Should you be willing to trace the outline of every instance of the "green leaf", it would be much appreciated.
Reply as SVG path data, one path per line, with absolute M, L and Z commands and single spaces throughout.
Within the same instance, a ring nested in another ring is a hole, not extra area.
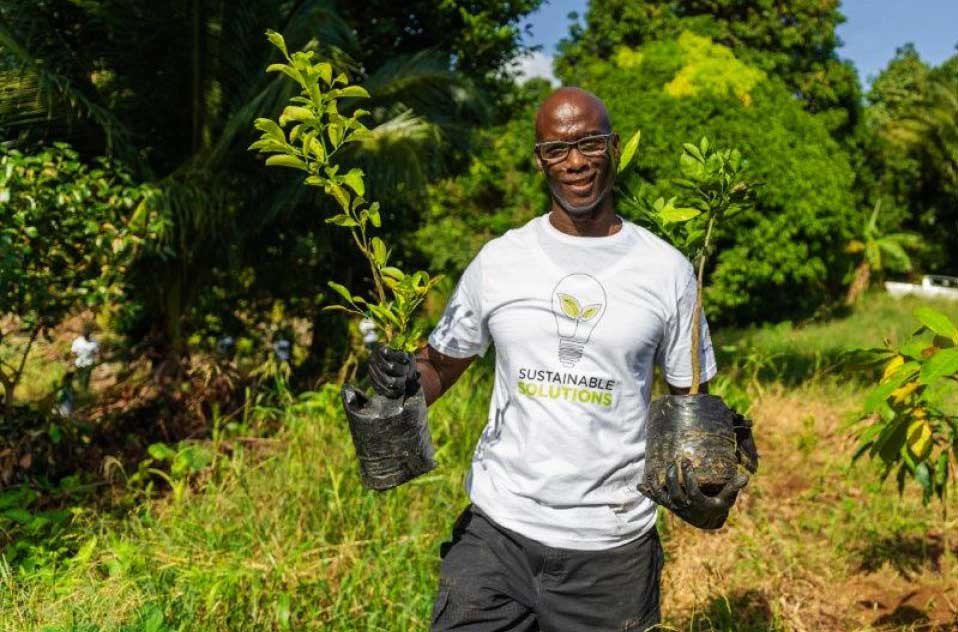
M 922 306 L 915 309 L 913 313 L 916 318 L 926 327 L 935 333 L 942 336 L 949 338 L 958 343 L 958 329 L 944 313 L 929 307 Z
M 949 460 L 947 451 L 942 451 L 938 458 L 935 473 L 935 484 L 940 487 L 944 487 L 948 478 Z
M 875 442 L 875 446 L 881 459 L 886 463 L 892 463 L 896 461 L 907 439 L 908 424 L 906 419 L 897 419 L 886 426 L 879 437 Z
M 255 150 L 261 153 L 269 153 L 284 152 L 288 149 L 285 144 L 272 138 L 265 137 L 256 141 L 249 146 L 248 150 Z
M 383 276 L 392 278 L 398 281 L 403 280 L 405 276 L 403 272 L 399 269 L 395 267 L 387 266 L 382 268 L 381 272 Z
M 879 406 L 883 405 L 893 392 L 905 382 L 910 379 L 918 372 L 920 365 L 918 362 L 912 361 L 904 364 L 896 370 L 893 374 L 889 376 L 888 381 L 881 383 L 870 392 L 866 398 L 864 406 L 865 413 L 869 413 L 875 411 Z
M 364 98 L 368 98 L 369 94 L 365 88 L 357 85 L 353 85 L 342 88 L 339 95 L 343 97 Z
M 641 133 L 638 129 L 633 136 L 629 140 L 624 147 L 617 170 L 618 173 L 623 172 L 629 165 L 633 159 L 639 144 Z
M 279 125 L 284 126 L 290 121 L 308 121 L 314 118 L 312 111 L 305 107 L 290 105 L 291 106 L 286 106 L 279 118 Z
M 12 508 L 3 512 L 3 517 L 22 524 L 26 524 L 32 520 L 33 516 L 30 512 L 21 508 Z
M 305 171 L 309 171 L 305 162 L 297 157 L 286 154 L 278 154 L 267 157 L 266 164 L 268 166 L 279 166 L 298 169 Z
M 169 460 L 175 457 L 176 453 L 171 447 L 164 443 L 153 443 L 148 448 L 148 454 L 153 458 L 159 461 Z
M 357 195 L 362 196 L 365 194 L 364 178 L 364 174 L 362 170 L 358 168 L 352 168 L 344 177 L 344 181 Z
M 327 129 L 327 133 L 331 142 L 334 147 L 338 146 L 342 137 L 342 127 L 337 124 L 330 124 Z
M 314 137 L 310 137 L 308 142 L 304 142 L 304 144 L 314 156 L 317 162 L 325 163 L 326 159 L 326 151 L 321 141 Z
M 931 426 L 927 419 L 916 419 L 909 424 L 907 435 L 907 440 L 908 448 L 918 461 L 926 459 L 932 448 L 932 431 Z
M 337 304 L 323 306 L 322 311 L 341 311 L 346 312 L 351 314 L 355 314 L 363 316 L 365 313 L 357 309 L 352 308 Z
M 687 207 L 675 207 L 667 206 L 660 212 L 660 216 L 663 222 L 667 224 L 672 223 L 678 223 L 687 221 L 699 216 L 702 212 L 698 209 Z
M 949 376 L 958 376 L 958 349 L 954 348 L 942 349 L 938 351 L 924 362 L 921 369 L 920 380 L 922 384 L 929 384 L 941 378 Z
M 701 164 L 704 164 L 705 160 L 703 153 L 696 144 L 688 143 L 683 143 L 683 148 L 687 154 L 693 158 Z
M 385 264 L 387 256 L 387 250 L 384 241 L 378 237 L 372 237 L 371 243 L 374 259 L 379 266 L 383 266 Z
M 585 321 L 589 321 L 598 314 L 602 306 L 601 304 L 591 304 L 582 309 L 581 320 Z
M 254 123 L 254 127 L 265 134 L 270 138 L 281 143 L 286 143 L 286 137 L 281 127 L 274 121 L 268 118 L 257 118 Z
M 328 85 L 332 82 L 332 66 L 328 63 L 323 62 L 316 65 L 314 67 L 320 78 Z
M 327 185 L 326 192 L 333 196 L 343 209 L 344 211 L 348 211 L 350 202 L 349 194 L 339 185 L 331 182 Z
M 377 228 L 381 227 L 381 223 L 380 206 L 378 202 L 373 202 L 368 209 L 369 218 L 373 225 L 373 226 Z
M 699 160 L 693 156 L 687 153 L 683 153 L 680 157 L 680 168 L 682 173 L 688 178 L 696 182 L 701 182 L 707 179 L 708 175 L 704 164 Z
M 327 283 L 329 287 L 339 294 L 343 298 L 348 302 L 353 303 L 353 297 L 346 287 L 331 281 L 328 281 Z
M 289 58 L 289 56 L 285 41 L 282 35 L 272 30 L 267 30 L 266 35 L 269 41 L 283 53 L 284 57 Z
M 559 292 L 557 294 L 559 298 L 561 308 L 565 315 L 576 320 L 580 315 L 581 309 L 579 301 L 571 295 Z
M 358 226 L 358 222 L 357 222 L 347 214 L 340 214 L 327 218 L 324 222 L 344 227 L 353 227 Z

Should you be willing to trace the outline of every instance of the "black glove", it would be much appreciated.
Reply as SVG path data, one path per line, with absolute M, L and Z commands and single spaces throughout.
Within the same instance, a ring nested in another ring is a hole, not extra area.
M 418 374 L 415 358 L 409 353 L 388 348 L 377 344 L 373 349 L 370 357 L 368 373 L 374 389 L 378 393 L 386 398 L 397 399 L 404 396 L 408 397 L 416 393 L 419 389 Z
M 757 470 L 759 457 L 754 441 L 752 433 L 752 422 L 736 411 L 734 414 L 733 428 L 736 438 L 736 451 L 739 462 L 750 472 L 754 474 Z
M 704 529 L 718 529 L 724 524 L 740 490 L 747 484 L 749 477 L 744 473 L 739 473 L 732 481 L 728 482 L 716 496 L 707 496 L 701 492 L 689 461 L 685 460 L 681 463 L 681 470 L 675 463 L 668 465 L 665 488 L 654 488 L 643 484 L 639 487 L 641 492 L 657 503 L 665 507 L 693 526 Z

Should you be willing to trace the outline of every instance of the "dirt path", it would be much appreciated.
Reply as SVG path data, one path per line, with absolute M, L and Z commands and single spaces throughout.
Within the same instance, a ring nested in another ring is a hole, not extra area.
M 788 392 L 772 392 L 761 397 L 753 408 L 757 440 L 762 458 L 760 472 L 743 495 L 726 528 L 714 534 L 699 531 L 670 516 L 666 520 L 668 562 L 663 582 L 663 607 L 667 623 L 679 630 L 787 630 L 791 631 L 890 630 L 958 630 L 958 565 L 954 548 L 949 559 L 943 555 L 939 505 L 924 508 L 908 488 L 901 502 L 892 481 L 879 489 L 876 475 L 867 462 L 850 469 L 849 462 L 856 442 L 843 427 L 857 400 L 834 389 L 810 387 Z

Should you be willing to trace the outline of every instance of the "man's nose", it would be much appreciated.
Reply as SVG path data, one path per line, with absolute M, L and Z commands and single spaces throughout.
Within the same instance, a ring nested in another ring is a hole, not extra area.
M 570 171 L 578 171 L 588 166 L 588 159 L 579 151 L 577 146 L 573 145 L 570 149 L 565 162 L 565 168 Z

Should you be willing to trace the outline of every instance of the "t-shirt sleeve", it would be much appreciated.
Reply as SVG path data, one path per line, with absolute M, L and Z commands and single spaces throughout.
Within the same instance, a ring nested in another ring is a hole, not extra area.
M 476 256 L 464 272 L 447 304 L 443 314 L 429 338 L 429 344 L 442 354 L 458 358 L 465 358 L 477 355 L 483 356 L 490 345 L 490 337 L 482 305 L 482 294 L 483 276 L 480 256 Z
M 673 386 L 686 388 L 692 386 L 691 348 L 693 315 L 696 299 L 696 279 L 690 268 L 687 275 L 687 281 L 683 290 L 679 292 L 673 311 L 666 324 L 664 335 L 658 350 L 658 362 L 663 371 L 667 383 Z M 700 348 L 701 382 L 709 381 L 718 372 L 706 319 L 703 312 L 701 319 L 701 344 Z

